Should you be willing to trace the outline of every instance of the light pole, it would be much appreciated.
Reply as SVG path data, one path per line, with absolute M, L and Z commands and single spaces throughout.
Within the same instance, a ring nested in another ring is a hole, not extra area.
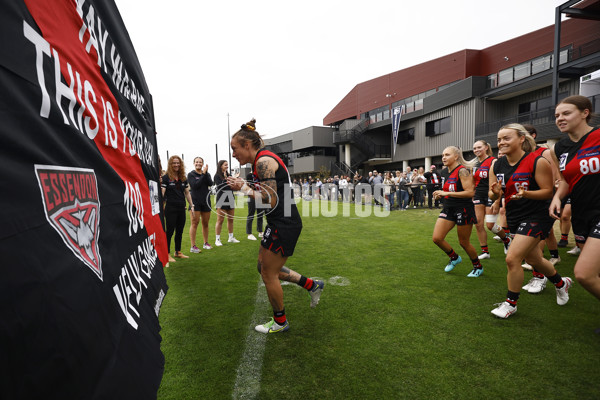
M 227 146 L 229 151 L 228 155 L 229 154 L 228 162 L 230 170 L 230 175 L 233 170 L 231 162 L 231 147 L 230 145 L 231 141 L 230 134 L 230 130 L 229 113 L 227 113 L 228 131 L 228 139 Z

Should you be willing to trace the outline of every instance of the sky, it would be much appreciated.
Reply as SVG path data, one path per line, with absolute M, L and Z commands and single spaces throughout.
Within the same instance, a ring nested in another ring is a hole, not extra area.
M 115 0 L 135 48 L 154 102 L 159 157 L 166 167 L 167 153 L 183 155 L 187 171 L 193 170 L 193 157 L 202 156 L 213 175 L 216 168 L 216 143 L 219 159 L 229 159 L 228 130 L 232 136 L 244 122 L 256 117 L 257 131 L 267 139 L 322 123 L 325 116 L 359 83 L 464 49 L 480 50 L 555 23 L 555 8 L 567 0 L 453 0 L 408 1 L 400 0 L 306 0 L 299 2 L 265 0 L 261 1 L 135 0 Z M 233 157 L 231 168 L 240 164 Z

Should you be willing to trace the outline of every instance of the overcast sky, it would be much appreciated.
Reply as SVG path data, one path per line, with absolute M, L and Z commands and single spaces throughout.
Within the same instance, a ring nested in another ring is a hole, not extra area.
M 115 0 L 128 30 L 153 97 L 158 135 L 158 151 L 165 167 L 167 153 L 184 155 L 187 170 L 192 169 L 192 157 L 202 156 L 209 165 L 209 172 L 215 174 L 215 147 L 218 143 L 219 159 L 228 159 L 228 113 L 231 134 L 252 117 L 257 118 L 257 130 L 265 137 L 273 137 L 322 123 L 323 119 L 352 88 L 359 83 L 463 49 L 481 49 L 553 24 L 555 8 L 567 0 L 441 0 L 419 1 L 387 0 L 305 0 L 301 2 L 273 1 Z M 233 167 L 239 164 L 233 159 Z

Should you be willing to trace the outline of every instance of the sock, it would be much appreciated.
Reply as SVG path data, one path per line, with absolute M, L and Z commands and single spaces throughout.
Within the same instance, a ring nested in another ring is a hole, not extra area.
M 216 241 L 220 241 L 220 235 L 216 235 L 215 238 Z
M 502 240 L 504 244 L 508 244 L 510 241 L 510 237 L 507 235 L 506 234 L 504 238 L 502 238 Z
M 477 257 L 473 259 L 471 259 L 471 261 L 473 265 L 474 269 L 479 269 L 483 268 L 479 259 Z
M 451 261 L 457 260 L 458 258 L 458 254 L 452 249 L 448 252 L 445 253 L 450 257 Z
M 313 287 L 314 285 L 314 281 L 311 279 L 301 275 L 298 285 L 310 291 Z
M 229 237 L 230 239 L 233 238 L 233 233 L 229 233 Z
M 509 289 L 507 292 L 507 297 L 506 301 L 511 305 L 514 307 L 516 306 L 519 296 L 520 293 L 518 292 L 511 292 Z
M 482 250 L 483 253 L 489 253 L 489 249 L 487 245 L 483 246 L 480 246 Z
M 568 241 L 568 232 L 567 234 L 561 233 L 561 240 Z
M 280 311 L 275 311 L 274 309 L 274 316 L 273 318 L 277 324 L 282 325 L 284 325 L 286 321 L 285 307 L 284 309 Z
M 549 275 L 548 279 L 555 285 L 556 288 L 562 288 L 564 284 L 562 278 L 559 273 L 556 273 L 556 274 L 550 277 Z
M 544 277 L 544 275 L 539 272 L 534 268 L 532 272 L 533 273 L 533 277 L 541 279 L 545 278 Z
M 509 228 L 507 227 L 502 227 L 505 233 L 506 236 L 507 234 L 507 237 L 510 233 Z
M 559 254 L 558 249 L 554 250 L 549 250 L 549 252 L 551 256 L 551 258 L 559 258 Z

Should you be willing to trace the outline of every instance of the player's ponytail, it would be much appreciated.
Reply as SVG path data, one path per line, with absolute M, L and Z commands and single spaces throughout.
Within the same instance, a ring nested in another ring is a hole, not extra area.
M 260 135 L 256 130 L 256 120 L 253 118 L 252 120 L 242 125 L 241 124 L 241 129 L 236 132 L 232 137 L 232 139 L 237 138 L 237 140 L 245 142 L 250 142 L 253 148 L 258 150 L 264 147 L 264 143 Z

